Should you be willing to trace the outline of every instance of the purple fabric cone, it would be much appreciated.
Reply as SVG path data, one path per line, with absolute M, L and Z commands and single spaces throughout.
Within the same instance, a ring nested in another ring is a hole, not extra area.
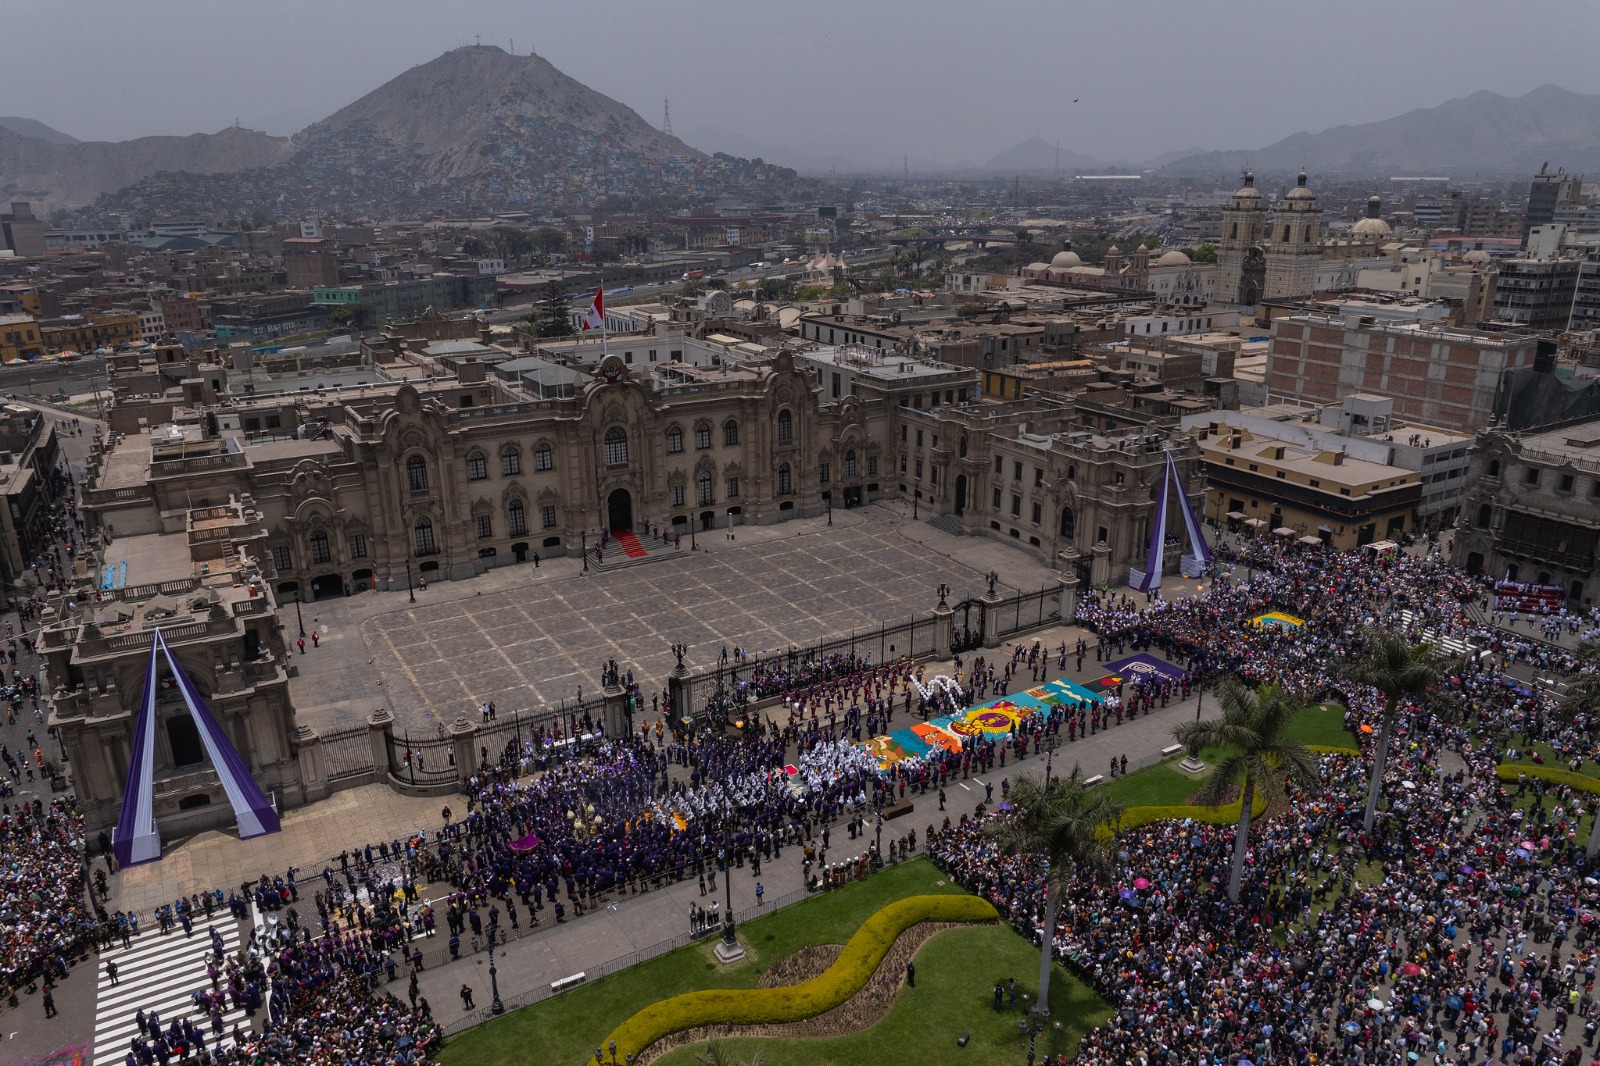
M 204 745 L 236 815 L 240 837 L 244 839 L 278 831 L 280 827 L 278 814 L 253 778 L 244 762 L 158 632 L 157 639 L 178 684 Z
M 113 851 L 120 866 L 125 867 L 159 860 L 161 847 L 153 813 L 153 766 L 158 634 L 152 640 L 145 682 L 134 726 L 130 760 L 121 809 L 114 832 Z

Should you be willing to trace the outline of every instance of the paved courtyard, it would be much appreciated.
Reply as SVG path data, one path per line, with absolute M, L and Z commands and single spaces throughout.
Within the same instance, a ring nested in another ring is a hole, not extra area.
M 937 600 L 936 585 L 950 583 L 953 601 L 984 592 L 989 570 L 999 573 L 1001 594 L 1053 585 L 1052 575 L 1028 554 L 987 538 L 950 536 L 903 513 L 899 502 L 835 513 L 832 527 L 820 518 L 735 530 L 735 541 L 718 531 L 701 538 L 700 551 L 618 570 L 583 573 L 578 559 L 502 568 L 467 581 L 434 583 L 412 605 L 404 592 L 373 593 L 305 606 L 305 624 L 321 643 L 294 658 L 294 700 L 301 720 L 322 731 L 359 724 L 375 707 L 388 707 L 401 730 L 432 731 L 489 700 L 501 711 L 534 710 L 598 692 L 600 667 L 611 657 L 649 692 L 659 689 L 674 665 L 670 644 L 687 643 L 687 666 L 712 666 L 722 647 L 738 645 L 756 653 L 928 615 Z M 293 614 L 282 612 L 293 646 Z

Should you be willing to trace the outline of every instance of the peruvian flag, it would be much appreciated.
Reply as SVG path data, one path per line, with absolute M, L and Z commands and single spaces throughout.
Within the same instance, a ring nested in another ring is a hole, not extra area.
M 591 307 L 587 314 L 580 321 L 581 329 L 585 332 L 602 328 L 604 323 L 603 296 L 603 290 L 598 288 L 593 299 Z

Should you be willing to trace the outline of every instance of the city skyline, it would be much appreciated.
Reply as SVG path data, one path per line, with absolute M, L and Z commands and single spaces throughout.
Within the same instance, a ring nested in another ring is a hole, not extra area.
M 765 156 L 785 165 L 936 169 L 976 166 L 1033 136 L 1102 161 L 1141 162 L 1173 151 L 1261 148 L 1293 133 L 1380 120 L 1483 90 L 1514 97 L 1551 81 L 1580 94 L 1600 92 L 1600 76 L 1583 64 L 1581 37 L 1539 38 L 1502 24 L 1488 3 L 1394 9 L 1372 3 L 1342 5 L 1336 18 L 1300 10 L 1258 25 L 1249 7 L 1152 4 L 1102 9 L 1015 4 L 994 13 L 937 4 L 937 17 L 893 3 L 861 10 L 827 2 L 798 10 L 703 3 L 670 8 L 625 2 L 539 13 L 496 1 L 449 14 L 422 5 L 372 5 L 277 4 L 271 21 L 240 4 L 199 5 L 172 0 L 131 10 L 91 4 L 68 9 L 25 8 L 8 13 L 15 39 L 32 41 L 0 75 L 4 109 L 88 141 L 213 131 L 234 124 L 289 135 L 449 48 L 481 42 L 525 54 L 534 49 L 562 70 L 661 126 L 663 98 L 671 98 L 674 131 L 696 149 Z M 1430 41 L 1430 50 L 1395 63 L 1393 50 L 1371 47 L 1383 39 Z

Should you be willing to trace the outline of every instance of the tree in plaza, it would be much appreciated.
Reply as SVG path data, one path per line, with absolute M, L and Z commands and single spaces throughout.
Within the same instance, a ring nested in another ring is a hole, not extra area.
M 1064 893 L 1082 886 L 1076 881 L 1083 873 L 1104 877 L 1110 874 L 1112 837 L 1104 827 L 1120 818 L 1122 808 L 1103 792 L 1088 785 L 1076 764 L 1069 775 L 1052 778 L 1048 783 L 1035 776 L 1021 777 L 1010 790 L 1011 814 L 989 822 L 985 830 L 1006 854 L 1040 855 L 1046 859 L 1046 905 L 1037 1009 L 1048 1014 L 1048 993 L 1053 942 L 1060 902 Z
M 559 281 L 552 280 L 545 286 L 538 305 L 537 311 L 539 316 L 538 327 L 539 336 L 547 338 L 557 338 L 570 336 L 574 333 L 567 299 L 563 288 Z
M 1396 713 L 1402 700 L 1417 700 L 1440 679 L 1444 664 L 1436 646 L 1430 642 L 1414 644 L 1392 630 L 1367 628 L 1363 650 L 1340 664 L 1340 671 L 1349 681 L 1376 689 L 1383 699 L 1380 725 L 1375 741 L 1363 825 L 1365 831 L 1370 832 L 1374 822 Z
M 1282 798 L 1289 777 L 1312 782 L 1319 775 L 1315 756 L 1304 743 L 1288 734 L 1293 722 L 1311 706 L 1306 700 L 1272 683 L 1254 692 L 1230 674 L 1215 688 L 1222 712 L 1218 718 L 1183 723 L 1174 730 L 1174 739 L 1194 752 L 1206 748 L 1223 749 L 1216 766 L 1197 791 L 1200 802 L 1219 806 L 1242 777 L 1241 804 L 1228 891 L 1229 899 L 1237 902 L 1248 844 L 1253 803 L 1258 793 L 1270 802 Z
M 1579 671 L 1567 685 L 1566 702 L 1569 707 L 1585 712 L 1592 717 L 1600 708 L 1600 641 L 1582 640 L 1575 654 L 1582 664 Z M 1597 812 L 1586 850 L 1587 856 L 1592 860 L 1600 851 L 1600 812 Z

